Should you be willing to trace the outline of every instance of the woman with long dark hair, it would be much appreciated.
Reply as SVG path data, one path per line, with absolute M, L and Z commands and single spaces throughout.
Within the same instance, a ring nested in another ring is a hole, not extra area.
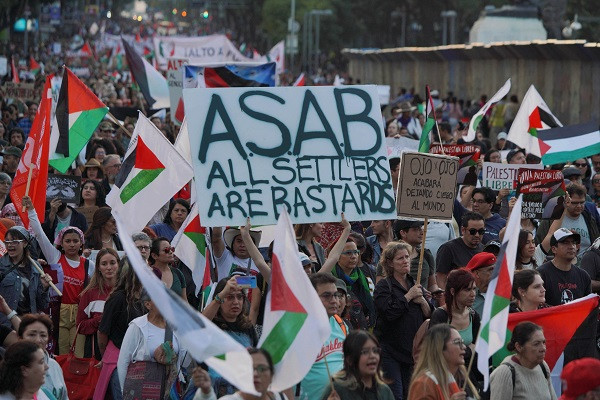
M 94 350 L 93 353 L 99 361 L 101 357 L 99 349 L 97 335 L 98 328 L 102 317 L 105 302 L 113 288 L 115 287 L 119 277 L 119 257 L 116 251 L 110 248 L 106 248 L 99 251 L 96 257 L 96 267 L 88 285 L 81 293 L 77 315 L 77 325 L 79 328 L 79 333 L 86 336 L 85 351 L 84 357 L 91 357 L 92 353 L 92 345 Z
M 189 203 L 183 199 L 176 199 L 170 203 L 167 213 L 162 223 L 150 225 L 150 228 L 155 232 L 158 237 L 165 237 L 169 242 L 173 240 L 178 231 L 185 220 L 191 209 Z
M 296 240 L 300 251 L 306 254 L 312 262 L 318 264 L 318 269 L 324 264 L 326 257 L 324 248 L 314 239 L 319 239 L 321 236 L 324 224 L 322 223 L 315 223 L 313 224 L 299 224 L 295 225 Z
M 88 180 L 81 186 L 80 200 L 79 207 L 75 209 L 86 218 L 88 226 L 92 225 L 94 213 L 101 207 L 106 207 L 104 190 L 100 182 L 93 180 Z
M 515 270 L 528 269 L 537 269 L 538 265 L 534 257 L 536 249 L 533 233 L 530 231 L 523 229 L 521 229 L 519 233 L 517 253 L 516 255 Z
M 112 248 L 118 251 L 122 251 L 123 247 L 117 233 L 116 223 L 110 207 L 101 207 L 93 215 L 92 223 L 89 227 L 85 235 L 85 248 L 95 250 L 100 250 L 103 248 Z
M 164 237 L 158 237 L 152 241 L 150 249 L 150 256 L 148 260 L 150 265 L 161 272 L 161 279 L 167 287 L 187 301 L 187 294 L 185 277 L 180 270 L 172 266 L 175 260 L 174 255 L 174 247 L 172 247 L 168 239 Z
M 510 312 L 532 311 L 549 306 L 545 303 L 545 293 L 544 282 L 537 270 L 529 269 L 515 271 L 513 279 L 512 295 L 516 300 L 510 304 Z
M 379 400 L 394 400 L 393 393 L 384 381 L 381 369 L 381 350 L 377 338 L 369 332 L 362 330 L 357 330 L 349 333 L 343 343 L 344 361 L 343 369 L 333 376 L 334 391 L 339 397 L 332 396 L 333 392 L 329 384 L 322 398 L 323 400 L 337 398 L 348 400 L 360 400 L 373 397 Z
M 27 341 L 20 341 L 10 346 L 9 346 L 0 365 L 0 399 L 5 400 L 15 399 L 22 400 L 49 400 L 50 398 L 40 389 L 45 381 L 45 375 L 49 365 L 45 361 L 45 355 L 43 350 L 35 343 Z

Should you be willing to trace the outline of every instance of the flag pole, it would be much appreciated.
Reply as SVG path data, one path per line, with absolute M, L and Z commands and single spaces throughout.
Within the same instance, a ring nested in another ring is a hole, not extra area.
M 113 121 L 114 122 L 119 125 L 119 126 L 130 138 L 132 137 L 132 133 L 128 131 L 122 123 L 109 111 L 107 114 Z
M 330 384 L 331 386 L 332 392 L 335 391 L 335 390 L 332 377 L 330 371 L 327 360 L 326 361 L 326 356 L 324 356 L 323 359 L 325 363 L 326 368 L 329 379 Z
M 63 295 L 62 293 L 56 286 L 52 281 L 51 278 L 48 282 L 50 286 L 51 287 L 55 290 L 59 297 Z M 39 265 L 35 262 L 33 262 L 34 267 L 37 269 L 40 274 L 42 278 L 46 276 L 47 275 Z
M 421 245 L 420 252 L 418 268 L 416 280 L 416 284 L 419 284 L 421 280 L 422 269 L 424 256 L 425 244 L 427 232 L 428 222 L 428 217 L 425 217 L 424 222 L 424 226 L 423 237 Z
M 29 167 L 28 176 L 26 185 L 25 196 L 29 196 L 30 187 L 32 178 L 33 170 L 36 164 L 30 163 L 28 167 Z M 27 210 L 26 209 L 25 205 L 22 205 L 22 212 L 24 212 Z

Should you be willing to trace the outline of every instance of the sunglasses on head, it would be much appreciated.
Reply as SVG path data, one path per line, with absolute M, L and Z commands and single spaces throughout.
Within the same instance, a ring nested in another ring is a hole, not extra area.
M 478 229 L 472 228 L 467 231 L 472 235 L 474 235 L 478 233 L 479 235 L 483 235 L 485 233 L 485 229 L 484 228 Z

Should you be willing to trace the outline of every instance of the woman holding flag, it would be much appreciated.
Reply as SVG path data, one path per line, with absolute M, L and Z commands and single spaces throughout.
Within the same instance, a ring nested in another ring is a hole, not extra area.
M 54 246 L 49 241 L 39 221 L 37 214 L 30 197 L 24 195 L 22 202 L 27 209 L 31 227 L 48 264 L 59 264 L 62 272 L 62 290 L 63 294 L 60 300 L 59 333 L 58 340 L 58 354 L 64 354 L 68 353 L 77 333 L 76 317 L 78 312 L 79 296 L 87 284 L 94 269 L 92 262 L 81 256 L 84 242 L 83 232 L 78 227 L 68 226 L 60 230 L 56 237 Z

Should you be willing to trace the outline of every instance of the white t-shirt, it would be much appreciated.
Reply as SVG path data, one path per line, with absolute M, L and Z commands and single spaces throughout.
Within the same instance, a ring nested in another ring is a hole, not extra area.
M 248 266 L 248 262 L 250 262 L 251 268 L 251 275 L 256 275 L 260 272 L 254 262 L 250 258 L 242 259 L 232 254 L 229 249 L 225 248 L 223 254 L 218 258 L 216 260 L 218 271 L 218 280 L 231 276 L 232 272 L 239 271 L 246 273 Z

